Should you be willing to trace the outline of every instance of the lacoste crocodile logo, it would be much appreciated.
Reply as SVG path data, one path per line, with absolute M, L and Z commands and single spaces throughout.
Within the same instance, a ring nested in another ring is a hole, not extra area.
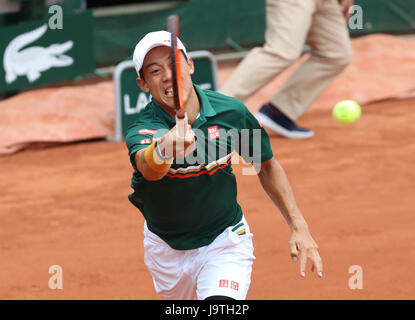
M 73 41 L 67 41 L 61 44 L 53 44 L 45 48 L 39 46 L 35 46 L 21 49 L 42 37 L 47 29 L 46 23 L 38 28 L 18 36 L 13 39 L 6 48 L 3 59 L 3 64 L 5 72 L 5 81 L 9 84 L 15 81 L 18 76 L 26 76 L 29 82 L 33 82 L 41 77 L 41 73 L 55 67 L 65 67 L 73 64 L 73 57 L 62 54 L 73 47 Z

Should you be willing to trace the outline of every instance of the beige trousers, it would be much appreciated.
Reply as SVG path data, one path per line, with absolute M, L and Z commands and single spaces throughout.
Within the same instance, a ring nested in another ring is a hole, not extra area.
M 276 106 L 293 121 L 300 117 L 332 81 L 349 63 L 351 59 L 351 48 L 348 30 L 338 0 L 266 0 L 266 29 L 264 46 L 252 49 L 238 66 L 228 81 L 219 91 L 242 100 L 246 99 L 297 60 L 301 55 L 305 41 L 309 44 L 311 51 L 310 57 L 304 61 L 278 92 L 269 101 Z

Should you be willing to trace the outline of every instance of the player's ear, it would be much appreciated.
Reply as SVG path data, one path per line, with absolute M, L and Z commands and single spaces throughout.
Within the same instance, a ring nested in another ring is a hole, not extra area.
M 142 79 L 137 77 L 136 79 L 137 83 L 141 90 L 147 93 L 151 92 L 150 91 L 150 90 L 145 80 Z
M 190 71 L 190 75 L 193 75 L 195 70 L 194 69 L 194 63 L 192 58 L 188 57 L 187 59 L 187 63 L 189 66 Z

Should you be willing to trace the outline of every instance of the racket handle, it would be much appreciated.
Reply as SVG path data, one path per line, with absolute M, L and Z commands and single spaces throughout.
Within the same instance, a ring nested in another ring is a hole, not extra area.
M 185 137 L 188 124 L 188 119 L 186 111 L 183 118 L 179 118 L 176 114 L 176 126 L 177 134 L 181 137 Z

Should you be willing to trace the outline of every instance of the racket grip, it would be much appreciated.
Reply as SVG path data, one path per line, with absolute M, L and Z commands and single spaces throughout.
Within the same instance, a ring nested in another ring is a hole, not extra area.
M 185 137 L 187 129 L 188 123 L 188 119 L 186 111 L 183 118 L 179 118 L 176 114 L 176 128 L 178 136 L 183 137 Z

